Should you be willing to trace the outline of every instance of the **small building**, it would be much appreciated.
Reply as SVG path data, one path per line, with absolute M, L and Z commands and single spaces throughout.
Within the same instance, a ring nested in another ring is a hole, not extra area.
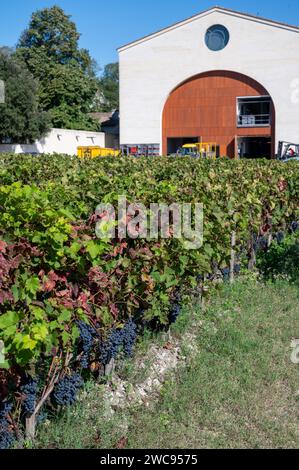
M 120 144 L 119 139 L 120 128 L 119 123 L 119 110 L 115 110 L 110 112 L 96 112 L 89 114 L 94 120 L 99 122 L 101 127 L 101 131 L 105 133 L 106 148 L 119 149 Z
M 119 48 L 120 72 L 120 144 L 125 149 L 130 147 L 153 148 L 160 154 L 172 154 L 185 143 L 204 142 L 217 142 L 217 155 L 233 157 L 274 157 L 278 149 L 278 141 L 299 142 L 299 27 L 286 24 L 218 7 L 214 7 L 188 19 Z
M 97 132 L 77 130 L 57 129 L 53 127 L 45 137 L 31 144 L 0 144 L 0 152 L 4 153 L 4 152 L 20 154 L 24 153 L 39 154 L 48 154 L 57 153 L 69 155 L 77 155 L 77 147 L 90 146 L 106 147 L 105 133 L 101 132 Z

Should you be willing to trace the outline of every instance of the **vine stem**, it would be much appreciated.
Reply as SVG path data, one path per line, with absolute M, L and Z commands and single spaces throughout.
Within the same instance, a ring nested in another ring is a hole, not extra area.
M 46 402 L 53 391 L 55 386 L 63 374 L 65 370 L 69 365 L 73 356 L 71 352 L 67 352 L 64 365 L 64 366 L 61 370 L 59 366 L 61 361 L 62 355 L 62 351 L 58 357 L 54 357 L 48 374 L 48 378 L 52 377 L 49 383 L 44 389 L 42 396 L 40 400 L 37 404 L 35 408 L 34 412 L 30 417 L 26 418 L 25 426 L 26 428 L 26 438 L 33 441 L 35 439 L 36 431 L 36 420 L 39 413 L 41 409 Z M 55 363 L 54 371 L 52 372 Z
M 14 430 L 17 440 L 20 440 L 20 436 L 21 437 L 18 425 L 17 425 L 13 416 L 12 413 L 9 413 L 8 416 L 14 429 Z

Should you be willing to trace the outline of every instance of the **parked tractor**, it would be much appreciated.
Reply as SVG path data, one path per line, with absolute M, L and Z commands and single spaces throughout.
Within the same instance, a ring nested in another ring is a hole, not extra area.
M 194 143 L 190 144 L 186 144 L 182 146 L 182 147 L 178 149 L 177 154 L 179 156 L 190 156 L 196 158 L 203 158 L 216 159 L 217 155 L 217 144 L 215 143 Z

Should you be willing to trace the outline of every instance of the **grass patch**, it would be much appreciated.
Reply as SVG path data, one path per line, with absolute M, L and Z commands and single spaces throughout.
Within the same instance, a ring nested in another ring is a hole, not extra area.
M 137 408 L 129 412 L 117 412 L 110 423 L 105 418 L 105 411 L 102 400 L 102 387 L 95 384 L 81 398 L 80 403 L 66 414 L 41 428 L 36 446 L 46 448 L 115 448 L 121 438 L 126 437 L 128 448 L 164 449 L 175 448 L 298 448 L 299 444 L 299 368 L 291 362 L 291 339 L 299 335 L 298 287 L 282 282 L 264 285 L 252 281 L 237 282 L 233 287 L 226 285 L 214 297 L 205 314 L 200 316 L 203 322 L 198 339 L 198 354 L 188 365 L 170 376 L 162 391 L 159 401 L 150 409 Z M 172 334 L 183 334 L 186 319 L 184 315 Z M 134 368 L 132 364 L 128 369 L 128 376 L 134 382 Z
M 299 329 L 298 290 L 284 283 L 274 285 L 248 284 L 236 283 L 234 287 L 226 286 L 213 301 L 206 314 L 203 329 L 199 338 L 200 353 L 187 370 L 182 370 L 174 380 L 165 387 L 163 397 L 152 414 L 144 410 L 132 416 L 132 425 L 129 431 L 129 447 L 136 448 L 297 448 L 299 444 L 298 422 L 299 414 L 298 402 L 299 382 L 298 366 L 293 365 L 290 360 L 290 345 L 292 337 L 298 335 Z

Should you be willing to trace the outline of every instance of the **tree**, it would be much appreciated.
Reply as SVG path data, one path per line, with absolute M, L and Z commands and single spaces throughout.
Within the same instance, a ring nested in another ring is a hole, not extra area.
M 100 82 L 101 103 L 100 107 L 101 111 L 105 111 L 109 112 L 119 108 L 119 63 L 111 63 L 105 66 L 104 72 Z
M 32 14 L 29 28 L 22 33 L 17 48 L 17 53 L 27 65 L 28 69 L 39 82 L 39 95 L 42 108 L 50 113 L 53 126 L 57 127 L 78 128 L 86 130 L 98 130 L 98 125 L 88 114 L 91 110 L 94 97 L 98 89 L 99 83 L 96 73 L 96 65 L 87 50 L 79 48 L 78 42 L 80 37 L 75 24 L 65 12 L 57 6 L 40 10 Z
M 8 48 L 0 48 L 0 79 L 4 81 L 5 89 L 5 102 L 0 105 L 0 111 L 1 115 L 0 122 L 0 142 L 19 143 L 31 143 L 45 135 L 48 131 L 50 127 L 49 115 L 39 109 L 38 92 L 38 85 L 23 63 L 15 57 Z

